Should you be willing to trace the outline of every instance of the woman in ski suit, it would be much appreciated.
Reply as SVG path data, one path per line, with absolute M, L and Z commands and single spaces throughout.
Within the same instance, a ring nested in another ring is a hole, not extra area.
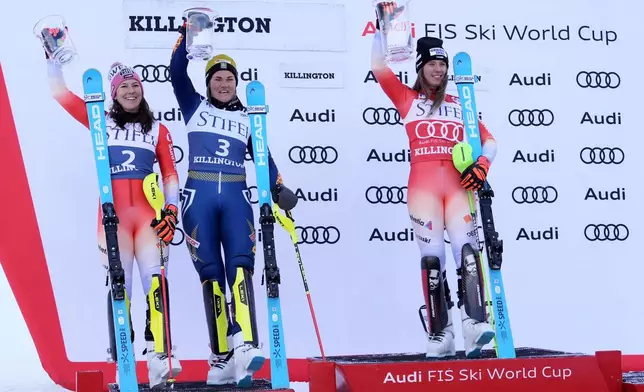
M 150 297 L 154 302 L 155 294 L 160 295 L 161 285 L 159 239 L 163 241 L 163 258 L 168 261 L 170 243 L 174 235 L 178 211 L 178 179 L 173 151 L 172 137 L 164 125 L 155 121 L 143 94 L 143 86 L 139 77 L 133 69 L 117 62 L 111 66 L 108 76 L 113 103 L 106 117 L 107 140 L 115 211 L 119 220 L 117 233 L 120 258 L 125 275 L 125 287 L 129 304 L 133 296 L 132 289 L 133 264 L 136 259 L 147 304 L 145 338 L 150 382 L 151 386 L 164 383 L 169 375 L 168 355 L 162 352 L 165 346 L 165 333 L 153 334 L 150 324 L 165 326 L 163 313 L 156 311 L 150 312 Z M 71 92 L 66 85 L 60 65 L 46 56 L 51 92 L 58 103 L 79 122 L 89 129 L 87 110 L 84 100 Z M 155 213 L 146 198 L 143 189 L 143 178 L 153 172 L 154 160 L 158 160 L 161 172 L 166 204 L 160 221 L 156 220 Z M 99 204 L 97 234 L 101 260 L 107 271 L 108 267 L 106 240 L 101 208 Z M 110 324 L 110 336 L 111 354 L 115 362 L 117 353 L 113 324 Z M 172 354 L 172 365 L 173 377 L 182 371 L 181 364 Z M 110 297 L 108 292 L 108 320 L 113 321 Z
M 471 272 L 477 275 L 478 248 L 476 232 L 476 222 L 471 217 L 467 191 L 475 191 L 481 188 L 496 154 L 496 142 L 483 123 L 479 122 L 483 154 L 461 174 L 455 168 L 452 159 L 452 151 L 455 143 L 465 141 L 461 107 L 457 96 L 447 95 L 449 57 L 442 47 L 442 40 L 432 37 L 422 37 L 417 42 L 416 70 L 417 80 L 412 88 L 401 83 L 386 63 L 381 45 L 381 33 L 378 25 L 372 48 L 372 70 L 381 87 L 399 113 L 409 139 L 411 154 L 410 174 L 408 180 L 408 211 L 421 256 L 421 267 L 424 297 L 429 317 L 428 332 L 427 357 L 455 356 L 454 333 L 451 317 L 452 303 L 446 278 L 445 261 L 444 228 L 448 233 L 458 275 L 458 305 L 460 309 L 465 350 L 468 357 L 477 357 L 482 347 L 494 337 L 494 333 L 484 314 L 485 304 L 475 304 L 473 298 L 484 294 L 484 290 L 476 293 L 467 276 Z M 473 280 L 481 282 L 481 268 L 479 263 L 478 274 Z
M 258 346 L 259 341 L 256 323 L 255 303 L 252 277 L 254 272 L 255 246 L 254 214 L 250 203 L 246 181 L 245 156 L 247 150 L 253 158 L 249 118 L 245 107 L 239 100 L 236 90 L 239 81 L 236 63 L 231 57 L 222 54 L 214 57 L 205 65 L 206 98 L 195 90 L 187 72 L 188 64 L 184 23 L 171 57 L 170 74 L 173 89 L 185 122 L 188 135 L 189 151 L 188 178 L 182 192 L 182 216 L 187 246 L 203 288 L 203 296 L 211 350 L 207 382 L 210 386 L 234 383 L 241 387 L 249 387 L 252 374 L 263 366 L 264 358 Z M 285 186 L 269 151 L 268 160 L 273 199 L 281 208 L 288 211 L 296 205 L 297 197 Z M 228 318 L 226 303 L 226 280 L 232 294 L 232 315 Z M 225 257 L 225 264 L 222 258 L 221 246 Z

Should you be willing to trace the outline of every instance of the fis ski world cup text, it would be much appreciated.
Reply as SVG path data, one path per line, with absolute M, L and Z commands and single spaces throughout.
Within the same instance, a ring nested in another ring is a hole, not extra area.
M 583 42 L 598 43 L 609 45 L 617 41 L 618 35 L 616 31 L 585 25 L 574 27 L 567 25 L 562 27 L 553 25 L 547 26 L 515 25 L 496 25 L 470 24 L 463 26 L 450 23 L 425 23 L 425 36 L 435 36 L 446 40 L 460 38 L 468 40 L 492 41 L 503 39 L 510 41 L 565 41 L 578 40 Z
M 551 366 L 534 367 L 522 367 L 518 369 L 496 368 L 478 368 L 456 369 L 431 369 L 424 371 L 420 370 L 411 372 L 399 373 L 387 372 L 383 380 L 383 384 L 411 384 L 453 382 L 476 382 L 496 380 L 504 380 L 553 379 L 558 379 L 565 380 L 572 377 L 572 369 L 568 368 L 559 368 Z

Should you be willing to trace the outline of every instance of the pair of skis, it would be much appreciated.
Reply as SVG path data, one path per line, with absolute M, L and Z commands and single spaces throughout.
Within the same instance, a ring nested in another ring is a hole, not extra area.
M 495 346 L 497 358 L 515 358 L 516 356 L 501 270 L 503 245 L 495 229 L 491 205 L 494 193 L 487 180 L 482 188 L 478 192 L 478 200 L 480 208 L 480 214 L 484 236 L 484 240 L 489 271 L 489 280 L 485 272 L 485 263 L 481 262 L 483 268 L 484 283 L 488 301 L 488 310 L 491 322 L 495 329 Z M 464 125 L 465 141 L 457 144 L 454 148 L 454 164 L 460 172 L 476 161 L 482 153 L 482 147 L 476 106 L 471 58 L 467 52 L 458 52 L 453 59 L 454 81 L 457 86 Z M 478 232 L 477 195 L 469 190 L 470 210 Z M 480 252 L 482 262 L 484 253 Z
M 279 209 L 273 210 L 270 185 L 268 144 L 266 129 L 267 125 L 266 118 L 269 108 L 266 102 L 265 89 L 262 83 L 258 81 L 251 81 L 246 87 L 247 106 L 247 112 L 249 116 L 255 168 L 257 181 L 259 213 L 259 221 L 263 234 L 264 276 L 266 284 L 270 350 L 271 383 L 273 389 L 288 388 L 290 385 L 287 360 L 280 299 L 279 293 L 280 275 L 276 257 L 274 235 L 275 212 Z
M 281 214 L 278 207 L 273 208 L 270 187 L 269 162 L 266 115 L 270 109 L 266 103 L 265 89 L 262 83 L 258 81 L 251 81 L 246 87 L 247 106 L 247 112 L 249 116 L 255 168 L 259 198 L 259 222 L 263 233 L 264 275 L 266 284 L 269 332 L 271 339 L 271 381 L 273 389 L 288 388 L 290 384 L 279 293 L 280 275 L 275 252 L 274 231 L 274 225 L 276 221 L 288 232 L 294 245 L 304 287 L 323 360 L 326 360 L 323 347 L 298 245 L 298 241 L 294 223 L 291 214 L 287 210 L 286 215 Z
M 113 315 L 113 322 L 115 333 L 117 353 L 112 353 L 117 359 L 119 392 L 139 392 L 136 370 L 136 362 L 131 341 L 130 316 L 127 310 L 127 294 L 125 288 L 125 274 L 121 263 L 117 235 L 118 218 L 114 207 L 105 120 L 103 81 L 101 73 L 95 69 L 87 69 L 83 75 L 83 87 L 90 131 L 91 136 L 98 179 L 100 199 L 103 215 L 102 222 L 104 226 L 109 267 L 109 277 Z

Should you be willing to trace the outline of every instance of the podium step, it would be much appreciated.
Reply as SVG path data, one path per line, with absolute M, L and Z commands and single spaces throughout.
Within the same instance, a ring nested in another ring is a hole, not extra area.
M 497 359 L 496 352 L 492 349 L 483 349 L 480 358 L 474 359 L 467 359 L 464 351 L 457 351 L 456 356 L 440 359 L 426 358 L 424 353 L 406 353 L 384 354 L 357 355 L 337 356 L 327 356 L 327 361 L 346 364 L 355 363 L 371 363 L 394 362 L 434 362 L 443 362 L 453 360 L 467 360 L 465 361 L 488 359 Z M 574 353 L 538 348 L 522 347 L 515 349 L 517 358 L 539 358 L 578 355 L 582 356 L 587 354 L 579 353 Z M 314 357 L 310 360 L 317 361 L 321 361 L 322 357 Z
M 218 392 L 235 391 L 264 392 L 275 391 L 290 392 L 294 392 L 291 388 L 272 389 L 270 381 L 265 379 L 257 379 L 253 381 L 252 387 L 246 388 L 236 388 L 233 384 L 221 386 L 210 386 L 203 382 L 176 382 L 162 388 L 150 389 L 149 384 L 145 383 L 139 384 L 139 392 L 162 392 L 169 391 L 196 392 Z M 104 387 L 103 380 L 103 373 L 100 371 L 81 371 L 76 373 L 76 392 L 95 392 L 102 391 Z M 110 392 L 119 392 L 119 386 L 114 383 L 107 383 L 107 390 Z
M 295 392 L 291 389 L 272 389 L 270 381 L 262 379 L 254 380 L 252 386 L 247 388 L 237 388 L 234 384 L 219 386 L 212 386 L 208 385 L 204 382 L 176 382 L 163 388 L 158 388 L 150 389 L 148 384 L 139 384 L 139 392 L 168 392 L 172 391 L 193 392 L 232 392 L 236 391 L 263 392 L 275 391 L 290 392 Z M 119 392 L 118 385 L 114 384 L 109 384 L 109 392 Z
M 426 359 L 423 353 L 404 353 L 369 355 L 354 355 L 327 357 L 327 362 L 318 357 L 311 358 L 309 363 L 310 379 L 310 392 L 336 391 L 341 392 L 424 392 L 431 389 L 432 392 L 466 392 L 479 391 L 512 392 L 622 392 L 621 351 L 604 351 L 593 354 L 573 353 L 537 348 L 524 347 L 515 349 L 517 358 L 501 359 L 496 357 L 494 350 L 483 350 L 481 357 L 476 359 L 466 359 L 463 351 L 459 351 L 455 357 L 440 359 Z

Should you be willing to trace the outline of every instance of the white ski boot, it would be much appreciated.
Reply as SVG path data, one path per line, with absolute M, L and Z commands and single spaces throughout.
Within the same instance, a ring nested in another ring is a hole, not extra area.
M 252 375 L 261 368 L 265 360 L 265 358 L 261 350 L 254 345 L 245 343 L 244 341 L 242 332 L 238 332 L 233 336 L 234 348 L 235 381 L 238 387 L 245 388 L 252 386 Z
M 455 356 L 455 339 L 453 323 L 452 324 L 451 310 L 448 310 L 448 324 L 443 331 L 435 333 L 428 333 L 428 338 L 426 356 L 428 358 L 441 358 L 451 356 Z
M 146 344 L 146 350 L 149 382 L 151 389 L 158 385 L 164 385 L 170 377 L 170 362 L 168 356 L 163 353 L 158 353 L 154 351 L 154 342 L 148 341 Z M 172 376 L 174 379 L 179 375 L 182 370 L 180 362 L 176 357 L 174 353 L 174 347 L 171 354 Z
M 496 334 L 488 322 L 480 322 L 469 317 L 465 311 L 465 306 L 461 306 L 462 331 L 464 342 L 465 352 L 467 358 L 475 358 L 480 357 L 481 349 L 493 339 Z
M 207 377 L 207 385 L 216 385 L 235 384 L 235 368 L 233 358 L 233 350 L 229 354 L 217 355 L 211 353 L 208 362 L 210 366 Z

